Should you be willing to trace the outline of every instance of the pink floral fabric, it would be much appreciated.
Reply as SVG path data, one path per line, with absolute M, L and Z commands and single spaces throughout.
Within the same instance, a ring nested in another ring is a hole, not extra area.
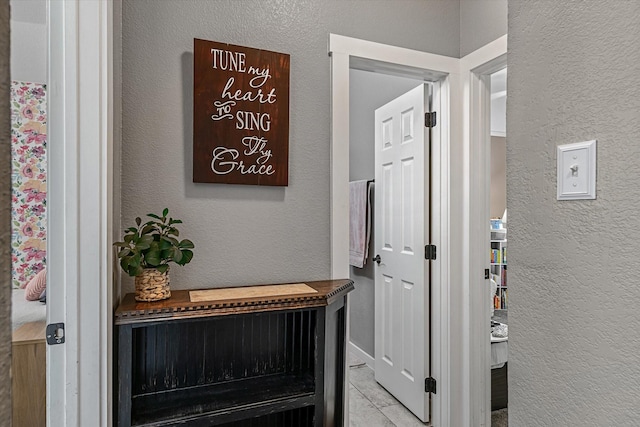
M 46 198 L 47 194 L 46 171 L 47 122 L 46 107 L 46 88 L 44 84 L 13 81 L 11 87 L 11 116 L 12 176 L 12 281 L 13 287 L 24 287 L 34 276 L 45 268 L 46 258 Z

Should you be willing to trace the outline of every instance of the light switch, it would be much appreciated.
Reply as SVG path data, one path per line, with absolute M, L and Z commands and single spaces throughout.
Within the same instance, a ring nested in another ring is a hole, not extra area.
M 596 140 L 557 146 L 557 200 L 596 199 Z

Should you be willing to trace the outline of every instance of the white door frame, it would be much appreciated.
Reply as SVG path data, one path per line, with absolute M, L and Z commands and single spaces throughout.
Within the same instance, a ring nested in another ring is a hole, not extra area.
M 465 274 L 464 283 L 468 290 L 465 294 L 468 298 L 466 326 L 468 334 L 464 339 L 465 347 L 463 352 L 469 371 L 465 378 L 465 388 L 469 394 L 468 398 L 470 403 L 468 421 L 463 425 L 476 426 L 491 426 L 490 398 L 491 394 L 490 347 L 490 314 L 488 283 L 482 279 L 484 271 L 488 266 L 489 230 L 490 152 L 490 74 L 505 68 L 507 64 L 507 36 L 505 35 L 464 57 L 460 61 L 464 100 L 463 117 L 466 175 L 465 204 L 465 222 L 469 225 L 465 229 L 465 251 L 468 255 L 468 265 L 464 270 Z
M 113 1 L 48 0 L 49 51 L 48 90 L 48 166 L 48 286 L 47 323 L 65 322 L 65 344 L 47 346 L 47 425 L 52 427 L 65 426 L 109 426 L 113 423 L 111 411 L 113 278 L 112 258 L 113 188 Z
M 432 421 L 435 426 L 449 426 L 451 417 L 451 403 L 461 396 L 455 363 L 449 356 L 459 351 L 457 342 L 452 342 L 450 338 L 458 333 L 463 324 L 451 315 L 462 307 L 456 307 L 462 276 L 462 258 L 449 256 L 461 250 L 462 204 L 451 200 L 462 200 L 462 146 L 459 59 L 331 34 L 328 42 L 331 59 L 331 113 L 332 121 L 331 144 L 331 278 L 349 278 L 348 260 L 349 170 L 349 70 L 351 61 L 364 59 L 388 66 L 390 64 L 427 72 L 439 77 L 442 86 L 439 99 L 441 115 L 438 119 L 440 134 L 434 137 L 433 166 L 433 241 L 438 247 L 438 257 L 432 270 L 435 283 L 440 283 L 432 289 L 432 374 L 438 383 L 437 391 L 432 400 Z M 345 419 L 348 424 L 348 411 Z

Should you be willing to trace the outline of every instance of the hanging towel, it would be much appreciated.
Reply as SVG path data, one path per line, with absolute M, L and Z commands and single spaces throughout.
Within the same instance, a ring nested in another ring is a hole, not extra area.
M 349 187 L 350 199 L 349 238 L 350 236 L 349 264 L 362 269 L 368 256 L 368 250 L 370 235 L 371 215 L 370 190 L 372 187 L 372 183 L 366 180 L 351 182 Z

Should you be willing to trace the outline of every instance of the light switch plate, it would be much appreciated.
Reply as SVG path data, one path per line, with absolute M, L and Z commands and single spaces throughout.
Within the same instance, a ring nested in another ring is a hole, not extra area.
M 596 140 L 557 146 L 557 200 L 565 200 L 596 199 Z

